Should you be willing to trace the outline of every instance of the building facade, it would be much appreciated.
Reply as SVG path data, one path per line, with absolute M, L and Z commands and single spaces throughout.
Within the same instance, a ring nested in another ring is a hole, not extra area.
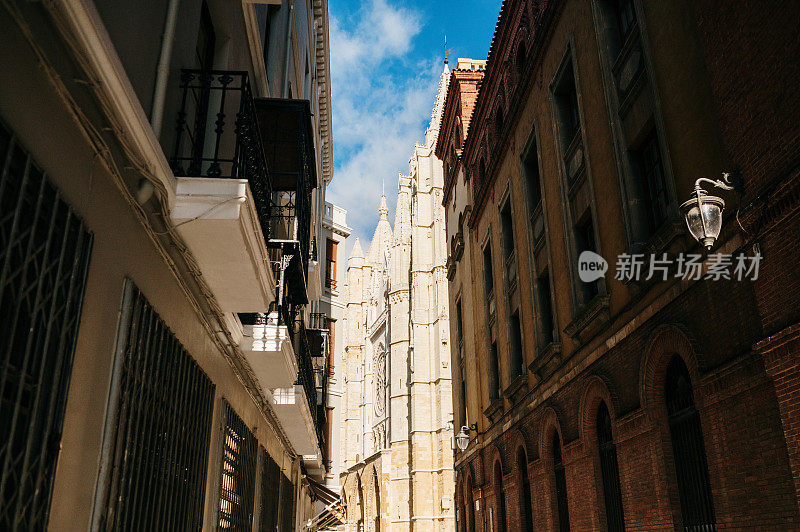
M 446 249 L 442 195 L 443 179 L 442 164 L 434 152 L 449 74 L 445 67 L 424 143 L 415 145 L 410 161 L 408 175 L 400 175 L 394 226 L 390 225 L 385 195 L 380 199 L 378 223 L 366 255 L 357 239 L 348 261 L 346 293 L 345 346 L 345 382 L 342 400 L 344 422 L 340 449 L 342 494 L 347 530 L 435 531 L 453 529 L 452 411 L 450 382 L 449 317 L 445 271 Z
M 346 272 L 344 265 L 346 260 L 345 241 L 352 231 L 347 225 L 346 218 L 347 211 L 326 201 L 323 215 L 321 237 L 319 242 L 320 262 L 323 267 L 323 294 L 319 307 L 319 313 L 327 320 L 328 338 L 326 349 L 327 362 L 326 427 L 326 440 L 327 449 L 325 453 L 327 462 L 325 478 L 325 485 L 338 493 L 340 489 L 339 483 L 341 464 L 339 447 L 341 439 L 341 399 L 343 392 L 344 370 L 344 337 L 343 330 L 346 308 L 343 289 Z
M 324 200 L 332 169 L 327 2 L 248 2 L 155 0 L 136 3 L 90 0 L 41 3 L 6 1 L 0 8 L 0 62 L 8 74 L 0 86 L 0 317 L 0 530 L 151 529 L 300 530 L 314 515 L 314 501 L 336 497 L 322 486 L 326 469 L 325 396 L 328 372 L 325 347 L 331 329 L 325 312 L 337 313 L 324 284 L 320 238 L 347 233 L 342 214 Z
M 468 438 L 455 456 L 457 521 L 461 530 L 704 530 L 754 528 L 791 531 L 800 525 L 797 415 L 799 285 L 796 264 L 788 257 L 800 231 L 798 101 L 786 92 L 798 79 L 798 42 L 789 21 L 798 16 L 796 4 L 624 1 L 586 0 L 542 1 L 514 0 L 503 3 L 485 67 L 465 59 L 452 74 L 436 151 L 445 164 L 444 198 L 447 216 L 455 418 Z M 741 193 L 720 191 L 726 202 L 721 233 L 709 253 L 688 233 L 680 205 L 690 198 L 697 179 L 739 170 L 744 185 Z M 761 266 L 757 276 L 716 275 L 727 256 L 741 256 Z M 608 265 L 598 276 L 587 277 L 579 258 L 601 256 Z M 641 275 L 620 275 L 620 266 L 633 256 L 645 257 Z M 682 261 L 696 254 L 700 273 L 687 277 Z

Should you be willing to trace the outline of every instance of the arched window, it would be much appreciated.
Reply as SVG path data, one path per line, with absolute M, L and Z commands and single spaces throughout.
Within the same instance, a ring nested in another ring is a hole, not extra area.
M 472 485 L 471 478 L 468 477 L 466 484 L 466 492 L 464 495 L 465 504 L 467 509 L 466 514 L 466 528 L 468 532 L 475 532 L 475 522 L 474 503 L 472 499 Z
M 552 447 L 556 497 L 557 501 L 558 519 L 558 524 L 560 532 L 566 532 L 570 531 L 569 520 L 567 491 L 565 470 L 562 455 L 561 444 L 559 434 L 555 431 L 553 437 Z
M 495 461 L 494 471 L 495 509 L 496 515 L 496 526 L 495 530 L 499 532 L 506 532 L 505 505 L 505 497 L 503 483 L 502 469 L 499 461 Z
M 519 499 L 521 524 L 523 532 L 533 532 L 533 526 L 532 505 L 531 496 L 531 489 L 528 471 L 526 453 L 522 446 L 517 449 L 517 466 L 520 476 L 520 481 L 519 486 L 520 492 Z
M 714 529 L 715 518 L 704 444 L 699 414 L 695 406 L 691 381 L 687 367 L 679 356 L 674 356 L 666 370 L 665 395 L 667 405 L 668 419 L 684 529 L 689 530 Z
M 596 425 L 599 451 L 604 499 L 605 505 L 607 531 L 624 531 L 624 521 L 618 464 L 616 450 L 613 438 L 610 414 L 605 402 L 601 402 L 597 414 L 597 421 Z

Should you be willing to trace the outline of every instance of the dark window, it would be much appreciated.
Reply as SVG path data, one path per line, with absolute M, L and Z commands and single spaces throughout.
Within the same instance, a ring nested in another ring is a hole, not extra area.
M 513 221 L 511 209 L 511 200 L 509 199 L 502 209 L 500 214 L 501 218 L 501 222 L 503 245 L 504 259 L 507 261 L 513 255 L 515 247 L 514 242 Z M 510 282 L 513 279 L 509 279 Z
M 459 359 L 463 358 L 463 353 L 461 349 L 463 345 L 463 327 L 462 306 L 460 298 L 456 304 L 456 317 L 457 335 L 457 339 L 459 351 Z
M 596 248 L 593 221 L 591 214 L 588 210 L 574 228 L 577 252 L 579 254 L 585 251 L 589 251 L 596 252 Z M 581 284 L 582 302 L 584 305 L 599 293 L 599 280 L 589 283 L 578 280 Z
M 211 70 L 213 67 L 213 63 L 216 41 L 214 28 L 210 12 L 207 3 L 203 1 L 201 7 L 201 16 L 200 23 L 198 27 L 198 36 L 195 51 L 195 57 L 197 64 L 197 68 L 201 70 Z
M 524 359 L 522 349 L 522 337 L 521 322 L 518 310 L 511 315 L 509 322 L 510 334 L 510 375 L 513 377 L 523 374 L 524 370 Z
M 257 440 L 243 421 L 235 412 L 229 404 L 225 402 L 226 424 L 223 439 L 222 458 L 220 475 L 218 529 L 225 530 L 249 530 L 252 525 L 256 464 Z
M 114 421 L 108 464 L 103 465 L 109 476 L 107 484 L 103 478 L 100 489 L 105 490 L 101 529 L 155 530 L 160 527 L 201 529 L 214 395 L 214 385 L 185 350 L 142 294 L 128 281 L 125 290 L 119 336 L 122 340 L 115 376 L 119 398 L 112 411 Z
M 621 490 L 616 449 L 613 439 L 611 420 L 609 412 L 605 402 L 601 402 L 597 414 L 597 433 L 601 468 L 603 491 L 605 506 L 607 531 L 624 531 L 624 521 Z
M 517 49 L 516 60 L 516 65 L 517 73 L 521 75 L 524 70 L 526 62 L 526 48 L 524 42 L 520 42 Z
M 552 297 L 550 289 L 550 276 L 549 271 L 545 270 L 541 276 L 537 279 L 537 283 L 539 307 L 539 317 L 541 326 L 541 330 L 543 337 L 542 342 L 545 346 L 554 340 L 554 320 L 552 308 Z
M 553 461 L 555 481 L 555 487 L 557 503 L 559 531 L 566 532 L 570 531 L 566 480 L 565 469 L 562 457 L 562 452 L 560 438 L 556 431 L 553 437 L 552 447 L 553 451 Z
M 488 381 L 490 400 L 494 400 L 499 398 L 499 367 L 497 347 L 496 341 L 491 344 L 489 355 L 489 376 Z
M 635 23 L 635 14 L 633 0 L 616 0 L 616 17 L 620 40 L 620 44 L 624 43 L 627 36 Z
M 499 138 L 504 126 L 504 115 L 502 109 L 498 108 L 495 115 L 495 128 L 496 140 L 500 141 Z
M 487 297 L 491 296 L 494 292 L 493 279 L 493 272 L 491 248 L 491 243 L 487 243 L 483 251 L 483 256 L 485 291 Z
M 523 162 L 523 167 L 526 180 L 526 184 L 529 202 L 529 207 L 532 213 L 538 207 L 541 202 L 541 188 L 537 146 L 534 142 L 526 153 Z
M 532 503 L 530 480 L 528 472 L 527 461 L 526 455 L 524 450 L 521 446 L 517 452 L 517 466 L 520 474 L 521 480 L 519 488 L 521 491 L 519 499 L 520 503 L 520 515 L 523 532 L 533 532 L 533 526 Z
M 462 364 L 460 367 L 460 373 L 461 377 L 460 381 L 460 415 L 461 419 L 460 422 L 460 426 L 468 425 L 468 421 L 466 399 L 466 373 L 465 366 Z
M 570 59 L 565 65 L 561 79 L 559 81 L 554 93 L 556 106 L 558 112 L 559 128 L 561 135 L 562 150 L 566 151 L 573 139 L 578 133 L 580 129 L 580 119 L 576 86 L 572 62 Z
M 460 399 L 459 412 L 459 426 L 467 425 L 466 387 L 466 372 L 463 347 L 463 332 L 462 311 L 461 300 L 459 299 L 456 304 L 456 316 L 457 338 L 457 342 L 459 366 L 460 379 L 459 390 Z
M 213 134 L 211 129 L 213 120 L 209 120 L 209 110 L 212 80 L 211 75 L 201 75 L 200 80 L 201 88 L 197 91 L 191 91 L 191 101 L 186 103 L 189 108 L 194 107 L 194 126 L 192 134 L 193 139 L 192 146 L 192 161 L 201 161 L 205 154 L 206 135 Z M 216 38 L 213 24 L 207 4 L 204 0 L 201 6 L 201 15 L 195 51 L 195 65 L 198 70 L 205 71 L 212 71 L 216 42 Z M 190 173 L 200 175 L 202 168 L 191 167 Z
M 328 238 L 326 241 L 326 258 L 325 281 L 325 287 L 332 290 L 336 290 L 337 285 L 336 282 L 336 276 L 337 242 Z
M 264 448 L 260 448 L 261 460 L 260 489 L 260 513 L 259 532 L 275 532 L 277 525 L 278 517 L 280 482 L 281 473 L 280 468 Z
M 0 530 L 46 530 L 54 475 L 60 444 L 64 411 L 83 298 L 92 237 L 80 220 L 4 124 L 0 122 L 0 268 Z
M 486 175 L 486 166 L 485 162 L 483 158 L 481 158 L 479 165 L 479 184 L 482 186 L 485 181 Z
M 280 488 L 280 523 L 279 532 L 292 532 L 294 529 L 294 485 L 287 476 L 282 474 Z M 363 504 L 362 511 L 363 513 Z
M 706 455 L 699 413 L 695 406 L 691 381 L 688 370 L 680 357 L 676 356 L 670 361 L 666 373 L 665 392 L 671 440 L 681 506 L 684 530 L 716 530 L 712 495 L 710 486 Z
M 494 473 L 494 483 L 495 503 L 497 515 L 496 516 L 496 531 L 501 532 L 506 532 L 505 497 L 503 482 L 503 477 L 500 462 L 495 462 Z
M 668 216 L 669 203 L 658 136 L 654 129 L 635 154 L 636 164 L 641 182 L 641 188 L 647 208 L 647 224 L 650 234 L 654 233 L 666 220 Z

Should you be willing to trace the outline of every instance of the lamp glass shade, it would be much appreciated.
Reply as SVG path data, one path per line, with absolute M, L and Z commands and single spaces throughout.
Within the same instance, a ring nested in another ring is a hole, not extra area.
M 469 437 L 464 427 L 462 427 L 459 433 L 455 437 L 456 443 L 458 447 L 461 451 L 465 450 L 469 444 Z
M 707 195 L 704 191 L 700 190 L 696 192 L 696 196 L 682 204 L 681 209 L 683 212 L 688 229 L 694 238 L 710 249 L 720 233 L 722 224 L 722 212 L 724 209 L 724 202 L 721 198 Z

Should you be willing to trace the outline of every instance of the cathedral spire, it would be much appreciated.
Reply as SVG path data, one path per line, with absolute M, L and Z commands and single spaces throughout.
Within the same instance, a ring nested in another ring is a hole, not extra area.
M 363 258 L 363 251 L 358 237 L 357 236 L 352 250 L 349 258 L 351 259 L 358 258 Z
M 388 220 L 388 210 L 386 198 L 385 194 L 382 194 L 380 202 L 379 210 L 379 214 L 380 220 Z

